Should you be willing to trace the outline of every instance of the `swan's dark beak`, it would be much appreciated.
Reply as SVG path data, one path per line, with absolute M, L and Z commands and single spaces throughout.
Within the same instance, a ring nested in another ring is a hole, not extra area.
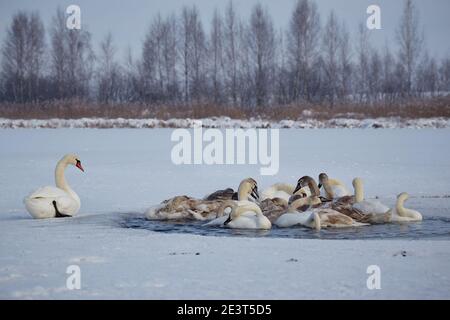
M 78 160 L 76 164 L 76 167 L 80 169 L 80 170 L 84 172 L 84 170 L 82 166 L 80 161 Z
M 228 218 L 224 223 L 224 225 L 225 225 L 229 224 L 232 220 L 231 217 L 231 213 Z
M 294 194 L 302 188 L 300 184 L 297 184 L 297 185 L 293 193 Z
M 318 185 L 319 190 L 322 186 L 322 184 L 320 182 Z

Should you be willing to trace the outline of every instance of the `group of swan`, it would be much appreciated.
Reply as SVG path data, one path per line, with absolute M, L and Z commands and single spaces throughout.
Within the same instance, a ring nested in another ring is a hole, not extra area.
M 159 205 L 148 209 L 145 214 L 146 218 L 150 220 L 167 220 L 176 219 L 209 221 L 204 226 L 221 226 L 242 229 L 270 229 L 273 224 L 280 227 L 302 226 L 318 230 L 328 228 L 356 227 L 380 223 L 420 221 L 423 216 L 418 212 L 404 207 L 404 203 L 409 197 L 407 193 L 402 193 L 398 195 L 395 207 L 391 209 L 377 200 L 364 199 L 363 183 L 361 178 L 355 178 L 353 182 L 354 194 L 350 193 L 343 183 L 338 180 L 329 178 L 324 172 L 319 177 L 319 184 L 310 176 L 301 177 L 295 186 L 283 183 L 278 183 L 263 191 L 260 199 L 256 180 L 249 178 L 242 180 L 236 193 L 232 188 L 217 191 L 200 200 L 186 196 L 177 196 L 164 201 Z M 70 164 L 85 172 L 77 155 L 67 154 L 58 163 L 55 170 L 55 177 L 56 187 L 48 186 L 40 188 L 23 199 L 27 210 L 34 218 L 72 217 L 80 210 L 80 197 L 70 188 L 63 173 Z
M 305 176 L 299 179 L 296 186 L 283 183 L 278 183 L 263 191 L 260 199 L 256 180 L 250 178 L 244 179 L 240 184 L 237 192 L 230 188 L 217 191 L 203 199 L 196 199 L 185 196 L 173 198 L 165 201 L 160 205 L 149 209 L 146 213 L 146 218 L 150 220 L 157 219 L 180 219 L 210 220 L 204 226 L 222 226 L 232 228 L 255 229 L 270 229 L 273 224 L 280 227 L 302 226 L 318 230 L 322 228 L 333 228 L 356 227 L 382 223 L 418 221 L 423 219 L 419 212 L 404 208 L 404 201 L 408 198 L 408 194 L 403 193 L 398 196 L 396 205 L 392 210 L 377 200 L 364 198 L 363 183 L 361 178 L 355 178 L 353 182 L 354 194 L 350 193 L 343 183 L 338 180 L 329 178 L 324 172 L 319 177 L 319 185 L 311 176 Z

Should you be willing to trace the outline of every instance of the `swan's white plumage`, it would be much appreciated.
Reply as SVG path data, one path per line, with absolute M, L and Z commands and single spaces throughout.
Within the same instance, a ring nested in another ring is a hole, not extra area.
M 390 219 L 389 217 L 390 222 L 412 222 L 419 221 L 423 220 L 422 214 L 418 211 L 407 208 L 404 207 L 404 203 L 409 197 L 410 196 L 406 193 L 400 193 L 397 198 L 397 202 L 395 207 L 389 211 L 390 217 Z
M 334 198 L 338 198 L 346 196 L 351 195 L 350 191 L 343 185 L 332 185 L 330 186 L 333 192 L 334 196 Z M 326 199 L 328 196 L 328 195 L 324 188 L 321 188 L 321 196 L 325 197 Z
M 292 185 L 284 183 L 277 183 L 264 190 L 261 194 L 261 200 L 279 198 L 289 201 L 289 199 L 295 189 L 296 188 Z
M 56 211 L 53 205 L 53 201 L 55 201 L 59 212 L 62 214 L 72 216 L 78 212 L 81 204 L 80 199 L 77 194 L 73 191 L 67 183 L 64 177 L 64 169 L 70 164 L 80 166 L 83 171 L 81 164 L 77 163 L 79 161 L 77 156 L 75 155 L 68 154 L 61 159 L 56 166 L 55 175 L 56 184 L 58 187 L 49 186 L 41 187 L 24 198 L 24 203 L 27 210 L 31 216 L 38 219 L 51 218 L 56 216 Z
M 361 212 L 361 213 L 366 214 L 382 214 L 386 213 L 389 209 L 389 207 L 388 207 L 379 201 L 374 199 L 366 199 L 361 202 L 358 202 L 353 205 L 353 207 Z
M 232 208 L 232 211 L 227 215 L 222 216 L 215 219 L 205 224 L 204 226 L 223 226 L 228 228 L 239 229 L 257 229 L 266 230 L 271 228 L 271 223 L 268 218 L 263 215 L 261 210 L 258 205 L 250 201 L 244 201 L 233 201 L 228 202 Z M 230 215 L 235 216 L 228 224 L 224 225 L 227 220 L 228 220 Z
M 280 228 L 284 228 L 291 227 L 299 225 L 304 226 L 310 228 L 320 229 L 320 219 L 316 213 L 309 211 L 305 212 L 289 212 L 282 215 L 276 220 L 274 224 Z

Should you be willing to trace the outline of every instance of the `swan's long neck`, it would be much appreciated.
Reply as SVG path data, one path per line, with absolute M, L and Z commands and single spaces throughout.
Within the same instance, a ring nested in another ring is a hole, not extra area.
M 68 165 L 69 164 L 63 159 L 58 162 L 58 163 L 55 170 L 55 182 L 57 187 L 64 190 L 65 191 L 70 194 L 73 198 L 78 199 L 79 199 L 77 194 L 73 191 L 67 182 L 65 178 L 65 173 L 64 175 L 65 170 Z
M 364 199 L 364 192 L 362 184 L 360 181 L 358 181 L 354 183 L 354 190 L 355 202 L 357 202 L 358 203 L 363 201 Z
M 240 185 L 238 191 L 238 200 L 241 201 L 245 200 L 249 200 L 250 192 L 249 188 L 245 185 Z
M 396 208 L 397 214 L 402 217 L 409 217 L 408 213 L 405 207 L 404 208 L 404 203 L 406 199 L 404 197 L 400 197 L 397 199 Z
M 320 196 L 320 191 L 318 187 L 316 182 L 314 181 L 310 181 L 308 184 L 309 189 L 310 189 L 312 197 L 313 196 Z
M 331 199 L 335 198 L 334 197 L 334 192 L 331 186 L 329 181 L 324 181 L 323 184 L 323 186 L 328 198 Z

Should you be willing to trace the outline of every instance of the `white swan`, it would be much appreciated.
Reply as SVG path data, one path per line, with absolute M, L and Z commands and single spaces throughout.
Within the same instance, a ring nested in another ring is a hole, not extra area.
M 258 229 L 267 230 L 271 228 L 271 223 L 268 218 L 264 216 L 259 206 L 253 202 L 244 200 L 242 201 L 226 201 L 223 206 L 221 210 L 224 212 L 228 207 L 232 210 L 228 215 L 224 215 L 204 225 L 205 226 L 223 226 L 228 228 L 239 229 Z
M 355 178 L 352 183 L 354 187 L 355 193 L 355 202 L 352 207 L 364 215 L 372 215 L 372 223 L 379 223 L 386 222 L 386 218 L 389 216 L 386 214 L 389 210 L 389 207 L 388 207 L 379 201 L 374 199 L 364 199 L 363 182 L 361 178 Z
M 56 187 L 51 186 L 47 186 L 40 188 L 32 193 L 24 199 L 24 203 L 28 212 L 29 212 L 32 217 L 39 219 L 57 217 L 67 217 L 75 215 L 80 210 L 80 199 L 76 193 L 72 190 L 65 179 L 64 172 L 68 165 L 74 165 L 82 171 L 84 171 L 78 156 L 71 154 L 67 154 L 57 164 L 55 171 L 55 177 Z
M 321 229 L 320 216 L 315 212 L 289 212 L 282 215 L 276 220 L 274 224 L 278 227 L 283 228 L 291 227 L 299 225 L 313 229 L 319 230 Z
M 333 209 L 354 219 L 355 221 L 364 223 L 377 224 L 389 222 L 389 214 L 388 212 L 389 208 L 377 200 L 365 200 L 364 198 L 363 183 L 361 178 L 355 178 L 352 182 L 354 189 L 354 195 L 350 196 L 345 196 L 334 199 L 334 201 L 326 204 L 325 207 Z
M 327 199 L 331 199 L 338 198 L 351 195 L 351 193 L 350 192 L 342 182 L 336 179 L 330 179 L 327 174 L 323 173 L 322 172 L 319 176 L 319 183 L 318 188 L 320 189 L 323 185 L 323 189 L 321 191 L 321 195 Z
M 422 214 L 419 212 L 415 210 L 409 209 L 404 207 L 404 203 L 409 197 L 408 193 L 402 193 L 398 195 L 397 199 L 396 206 L 389 211 L 390 217 L 390 222 L 408 222 L 419 221 L 423 220 Z
M 312 211 L 304 212 L 300 212 L 296 210 L 300 207 L 299 206 L 303 205 L 305 201 L 311 202 L 314 197 L 309 197 L 305 198 L 299 199 L 291 203 L 287 212 L 279 216 L 274 223 L 277 226 L 281 228 L 285 228 L 299 225 L 313 229 L 320 230 L 321 226 L 320 218 L 317 212 L 310 212 Z

